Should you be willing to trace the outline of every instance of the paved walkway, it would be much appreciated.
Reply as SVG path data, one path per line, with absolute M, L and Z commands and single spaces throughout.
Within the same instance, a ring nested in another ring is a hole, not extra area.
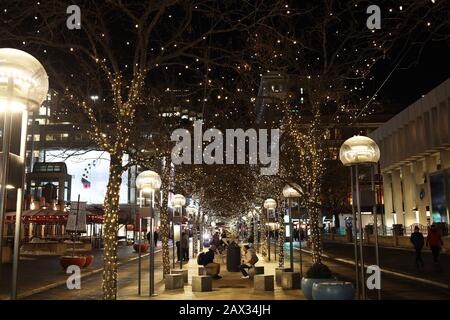
M 24 294 L 28 294 L 34 291 L 39 291 L 65 281 L 68 276 L 60 265 L 58 256 L 27 256 L 21 255 L 18 272 L 18 293 L 19 297 Z M 10 299 L 12 270 L 12 264 L 4 264 L 2 267 L 2 272 L 0 280 L 0 299 Z M 94 256 L 92 264 L 81 272 L 85 274 L 98 272 L 103 266 L 103 257 L 102 259 L 103 250 L 96 249 L 91 252 Z M 118 263 L 122 264 L 135 257 L 137 257 L 137 253 L 135 253 L 132 246 L 118 246 Z M 159 242 L 157 250 L 161 245 Z
M 213 280 L 213 292 L 192 292 L 191 280 L 191 276 L 197 274 L 198 270 L 198 266 L 195 260 L 191 258 L 183 267 L 189 269 L 189 283 L 185 285 L 183 289 L 171 290 L 165 290 L 162 272 L 161 252 L 157 252 L 155 262 L 155 291 L 158 296 L 150 298 L 148 295 L 149 287 L 148 259 L 143 259 L 142 270 L 142 289 L 141 296 L 138 295 L 137 290 L 138 264 L 136 260 L 119 267 L 118 292 L 118 299 L 123 299 L 127 300 L 132 299 L 161 299 L 168 300 L 172 299 L 177 300 L 185 299 L 190 300 L 248 300 L 293 300 L 304 299 L 301 290 L 285 290 L 276 286 L 274 291 L 255 291 L 253 288 L 253 280 L 247 279 L 240 279 L 242 275 L 238 272 L 228 272 L 224 264 L 221 265 L 221 274 L 223 278 L 218 280 Z M 97 274 L 82 279 L 81 290 L 68 290 L 65 285 L 28 297 L 27 299 L 64 299 L 66 300 L 101 299 L 101 274 Z M 270 262 L 263 262 L 261 258 L 257 265 L 264 265 L 266 274 L 273 274 L 278 264 L 274 261 Z M 177 270 L 180 266 L 176 264 Z

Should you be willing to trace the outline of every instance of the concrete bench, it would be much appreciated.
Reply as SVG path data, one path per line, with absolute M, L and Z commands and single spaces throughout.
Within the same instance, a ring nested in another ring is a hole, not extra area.
M 203 292 L 212 291 L 212 277 L 207 275 L 201 275 L 197 276 L 192 276 L 192 291 L 195 292 Z
M 179 274 L 183 275 L 183 277 L 184 283 L 188 283 L 188 269 L 175 269 L 171 270 L 171 273 L 174 274 Z
M 272 275 L 263 275 L 259 274 L 254 276 L 254 290 L 269 291 L 273 291 L 274 289 L 274 276 Z
M 207 268 L 203 266 L 199 266 L 201 267 L 198 267 L 198 275 L 207 275 L 211 276 L 216 275 L 214 274 L 215 270 L 214 268 Z
M 167 274 L 165 278 L 165 289 L 167 290 L 178 289 L 182 289 L 184 286 L 183 274 Z
M 253 276 L 260 274 L 264 274 L 264 266 L 253 266 L 252 268 L 248 269 L 248 274 L 251 279 L 255 277 Z
M 283 273 L 282 274 L 282 288 L 285 289 L 300 289 L 301 287 L 301 280 L 300 273 L 298 272 L 285 272 Z
M 287 267 L 279 267 L 275 269 L 275 273 L 276 283 L 279 287 L 280 286 L 282 285 L 282 274 L 285 272 L 293 271 L 289 268 Z

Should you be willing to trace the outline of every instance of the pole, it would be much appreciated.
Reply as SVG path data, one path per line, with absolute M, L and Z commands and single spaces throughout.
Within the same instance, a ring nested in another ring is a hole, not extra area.
M 360 270 L 362 298 L 364 300 L 366 300 L 365 283 L 364 267 L 363 245 L 363 238 L 362 219 L 360 202 L 359 181 L 358 169 L 358 165 L 355 165 L 356 186 L 357 204 L 358 218 L 358 222 L 360 233 L 359 249 L 360 253 L 360 259 L 361 263 Z
M 172 211 L 172 252 L 172 261 L 173 269 L 175 269 L 175 249 L 176 245 L 175 240 L 175 231 L 174 227 L 175 221 L 175 214 L 176 208 L 173 208 Z
M 274 209 L 274 233 L 273 231 L 275 243 L 274 246 L 274 258 L 275 262 L 277 258 L 277 243 L 278 243 L 276 223 L 278 222 L 277 215 L 277 211 L 278 210 Z
M 17 289 L 18 271 L 20 243 L 21 226 L 22 206 L 22 188 L 18 188 L 17 191 L 16 214 L 15 228 L 14 241 L 14 249 L 13 264 L 12 283 L 11 300 L 17 300 Z
M 179 245 L 180 253 L 180 271 L 182 268 L 183 256 L 182 239 L 182 224 L 183 210 L 182 212 L 183 207 L 181 205 L 180 210 L 180 247 Z
M 375 243 L 375 248 L 376 264 L 379 268 L 380 267 L 379 258 L 379 254 L 378 235 L 378 229 L 377 212 L 376 208 L 377 204 L 377 201 L 374 177 L 374 172 L 375 170 L 374 165 L 371 165 L 371 181 L 374 200 L 373 212 L 374 216 L 374 223 Z M 378 300 L 381 300 L 381 288 L 377 290 L 377 296 Z
M 302 280 L 303 276 L 303 271 L 302 247 L 302 242 L 300 228 L 301 228 L 300 215 L 300 200 L 299 198 L 298 204 L 299 220 L 298 224 L 299 248 L 299 254 L 300 272 L 300 277 Z
M 267 221 L 267 236 L 268 252 L 268 261 L 270 261 L 270 222 L 270 210 L 272 209 L 266 209 Z
M 291 272 L 294 272 L 293 247 L 293 233 L 292 214 L 291 210 L 292 208 L 292 202 L 291 198 L 288 198 L 289 208 L 289 219 L 290 241 L 290 268 Z
M 154 276 L 154 265 L 153 267 L 154 261 L 154 248 L 153 227 L 153 216 L 154 214 L 153 209 L 153 205 L 154 189 L 150 192 L 152 193 L 151 202 L 150 208 L 151 208 L 149 220 L 148 225 L 150 242 L 149 245 L 150 250 L 149 255 L 149 297 L 153 296 L 154 290 L 154 282 L 153 284 Z
M 359 271 L 358 250 L 357 235 L 358 231 L 356 223 L 357 219 L 356 220 L 356 215 L 354 207 L 354 186 L 353 167 L 350 167 L 351 179 L 352 205 L 351 203 L 352 211 L 352 215 L 353 221 L 352 225 L 353 235 L 354 250 L 355 268 L 355 276 L 356 294 L 358 299 L 360 299 L 359 277 Z
M 141 293 L 141 282 L 142 258 L 141 246 L 142 226 L 142 219 L 140 213 L 138 213 L 139 224 L 138 243 L 138 295 L 142 294 Z M 139 190 L 139 207 L 143 206 L 142 205 L 142 192 L 143 191 Z
M 10 148 L 11 130 L 12 115 L 8 107 L 4 114 L 3 136 L 2 151 L 2 162 L 0 194 L 0 281 L 1 279 L 2 270 L 3 244 L 4 216 L 5 211 L 6 207 L 7 197 L 7 188 L 6 190 L 8 172 Z

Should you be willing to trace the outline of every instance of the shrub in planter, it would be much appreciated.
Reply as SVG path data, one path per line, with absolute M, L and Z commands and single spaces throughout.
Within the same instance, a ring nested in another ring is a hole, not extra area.
M 312 290 L 314 283 L 325 282 L 331 282 L 336 280 L 332 276 L 331 270 L 325 265 L 321 263 L 316 263 L 311 266 L 307 271 L 301 282 L 301 287 L 304 295 L 306 299 L 311 300 L 313 299 Z

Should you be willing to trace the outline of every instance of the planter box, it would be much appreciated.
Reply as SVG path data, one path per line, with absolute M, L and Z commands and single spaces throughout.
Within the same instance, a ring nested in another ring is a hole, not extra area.
M 311 300 L 313 299 L 312 293 L 313 285 L 316 283 L 326 282 L 330 282 L 337 281 L 333 278 L 326 279 L 310 278 L 303 278 L 301 281 L 301 288 L 306 299 Z

